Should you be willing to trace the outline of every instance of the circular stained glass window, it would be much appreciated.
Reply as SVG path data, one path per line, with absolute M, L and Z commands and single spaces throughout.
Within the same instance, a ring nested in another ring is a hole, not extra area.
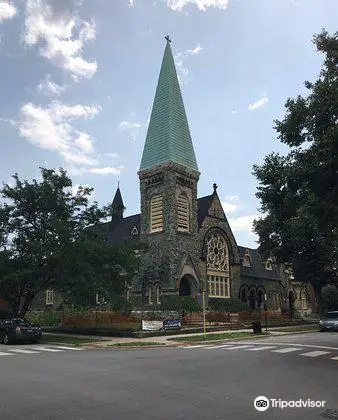
M 228 267 L 228 259 L 227 246 L 224 238 L 220 235 L 215 232 L 209 234 L 207 240 L 206 244 L 207 248 L 207 268 L 222 271 L 226 271 Z

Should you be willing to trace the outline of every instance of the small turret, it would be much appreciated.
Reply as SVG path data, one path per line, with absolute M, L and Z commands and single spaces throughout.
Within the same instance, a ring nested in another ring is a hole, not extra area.
M 119 221 L 123 219 L 123 214 L 125 209 L 120 189 L 118 184 L 118 187 L 115 194 L 112 205 L 112 216 L 111 220 L 112 224 L 114 224 Z

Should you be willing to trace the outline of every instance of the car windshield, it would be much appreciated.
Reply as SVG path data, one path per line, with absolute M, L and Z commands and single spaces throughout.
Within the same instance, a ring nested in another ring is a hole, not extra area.
M 330 314 L 330 312 L 326 314 L 325 319 L 334 319 L 338 320 L 338 312 L 331 312 Z

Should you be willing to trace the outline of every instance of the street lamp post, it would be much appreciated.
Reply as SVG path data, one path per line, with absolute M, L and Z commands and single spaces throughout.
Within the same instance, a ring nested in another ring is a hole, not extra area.
M 268 333 L 267 318 L 267 296 L 265 293 L 264 298 L 264 302 L 265 318 L 265 326 L 266 334 Z

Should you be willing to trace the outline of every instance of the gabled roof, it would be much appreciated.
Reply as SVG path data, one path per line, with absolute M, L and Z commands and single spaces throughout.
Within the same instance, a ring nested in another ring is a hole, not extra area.
M 168 37 L 164 54 L 157 87 L 145 143 L 140 167 L 140 171 L 154 167 L 169 162 L 177 163 L 194 170 L 198 171 L 197 163 L 188 124 L 173 57 Z
M 118 245 L 129 243 L 130 244 L 139 242 L 140 222 L 140 214 L 137 214 L 121 219 L 121 221 L 114 226 L 112 228 L 109 232 L 108 238 L 108 242 Z M 134 227 L 136 227 L 138 233 L 134 235 L 135 231 Z
M 242 260 L 247 250 L 249 251 L 251 260 L 251 267 L 245 267 L 241 264 L 241 275 L 248 277 L 255 277 L 276 280 L 280 279 L 280 275 L 278 271 L 274 265 L 272 270 L 267 270 L 265 267 L 265 262 L 259 252 L 259 249 L 253 249 L 245 247 L 239 246 L 239 253 Z
M 197 217 L 198 219 L 198 223 L 199 227 L 200 227 L 205 217 L 207 216 L 208 212 L 209 209 L 212 203 L 214 196 L 214 194 L 210 194 L 212 195 L 205 196 L 198 199 L 198 213 Z

